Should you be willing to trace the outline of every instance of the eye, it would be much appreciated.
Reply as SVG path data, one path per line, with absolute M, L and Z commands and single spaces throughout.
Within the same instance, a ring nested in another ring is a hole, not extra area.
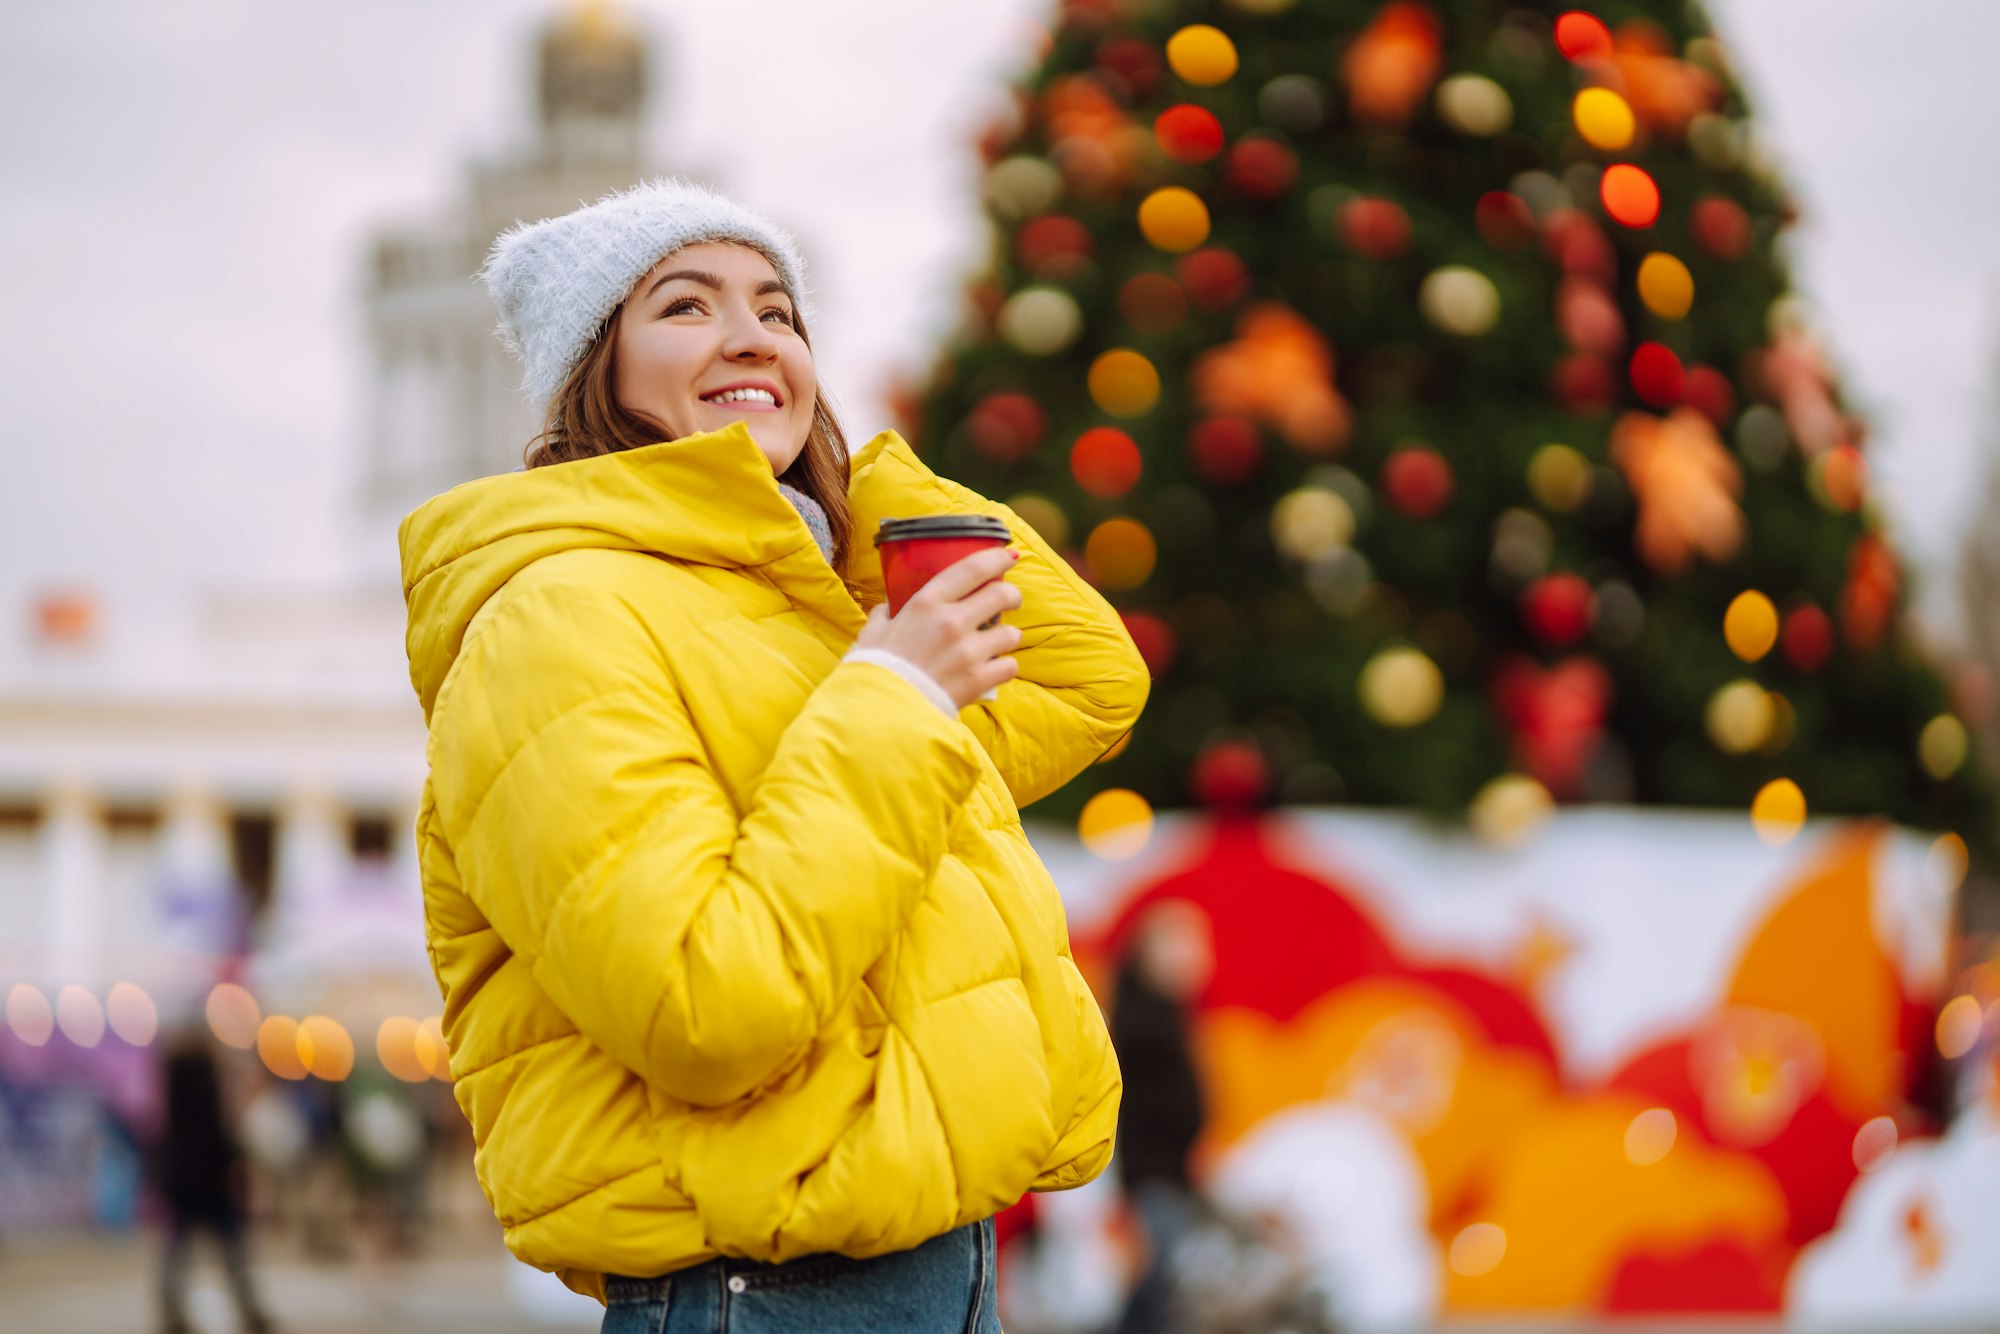
M 681 297 L 670 302 L 661 312 L 662 317 L 672 316 L 688 310 L 700 312 L 703 308 L 697 299 L 690 297 Z
M 786 309 L 774 307 L 765 311 L 763 317 L 767 319 L 773 316 L 777 317 L 778 321 L 788 328 L 794 328 L 795 324 L 791 315 Z

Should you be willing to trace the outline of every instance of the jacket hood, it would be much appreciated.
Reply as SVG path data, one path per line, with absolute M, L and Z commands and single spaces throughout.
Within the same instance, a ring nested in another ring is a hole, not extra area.
M 409 616 L 406 643 L 412 679 L 426 717 L 475 615 L 513 576 L 538 559 L 578 547 L 651 552 L 698 564 L 737 568 L 764 565 L 814 544 L 811 533 L 783 493 L 744 422 L 714 431 L 613 454 L 474 480 L 433 499 L 406 516 L 399 529 L 403 589 Z M 884 441 L 880 436 L 855 456 L 873 455 Z

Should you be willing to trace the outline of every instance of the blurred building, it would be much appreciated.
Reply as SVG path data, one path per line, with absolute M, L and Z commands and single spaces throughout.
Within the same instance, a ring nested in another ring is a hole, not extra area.
M 115 983 L 137 983 L 166 1023 L 199 1015 L 202 996 L 225 970 L 242 971 L 268 1008 L 437 1007 L 424 950 L 411 826 L 425 769 L 423 724 L 405 673 L 402 600 L 393 580 L 393 525 L 413 506 L 463 480 L 515 467 L 534 428 L 520 402 L 517 368 L 493 336 L 491 302 L 472 276 L 504 227 L 566 210 L 642 175 L 648 56 L 643 38 L 596 3 L 555 15 L 537 38 L 535 134 L 519 150 L 471 168 L 457 204 L 430 225 L 386 228 L 368 246 L 363 297 L 373 368 L 362 490 L 353 503 L 357 553 L 349 586 L 322 590 L 205 590 L 187 601 L 193 613 L 135 651 L 108 630 L 90 590 L 50 590 L 32 610 L 21 667 L 0 677 L 0 981 L 18 1003 L 0 1034 L 0 1058 L 35 1047 L 36 1014 L 52 1015 L 73 1044 L 108 1050 L 103 1004 Z M 0 1098 L 0 1159 L 35 1152 Z M 0 1181 L 20 1181 L 19 1162 L 0 1162 Z

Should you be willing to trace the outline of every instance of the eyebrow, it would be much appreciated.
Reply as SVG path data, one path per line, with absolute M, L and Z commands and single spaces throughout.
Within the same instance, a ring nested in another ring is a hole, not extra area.
M 690 280 L 720 292 L 726 285 L 722 278 L 710 272 L 698 270 L 678 269 L 662 275 L 649 288 L 646 294 L 647 300 L 663 285 L 670 281 L 678 279 Z M 753 294 L 759 296 L 775 293 L 786 293 L 783 282 L 774 279 L 765 281 L 756 288 Z

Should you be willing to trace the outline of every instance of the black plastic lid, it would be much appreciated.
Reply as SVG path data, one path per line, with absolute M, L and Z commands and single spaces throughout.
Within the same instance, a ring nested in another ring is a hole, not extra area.
M 888 518 L 881 520 L 875 538 L 876 545 L 899 540 L 953 538 L 995 539 L 1004 542 L 1012 541 L 1012 535 L 1004 521 L 993 517 L 980 515 L 944 515 L 900 519 Z

